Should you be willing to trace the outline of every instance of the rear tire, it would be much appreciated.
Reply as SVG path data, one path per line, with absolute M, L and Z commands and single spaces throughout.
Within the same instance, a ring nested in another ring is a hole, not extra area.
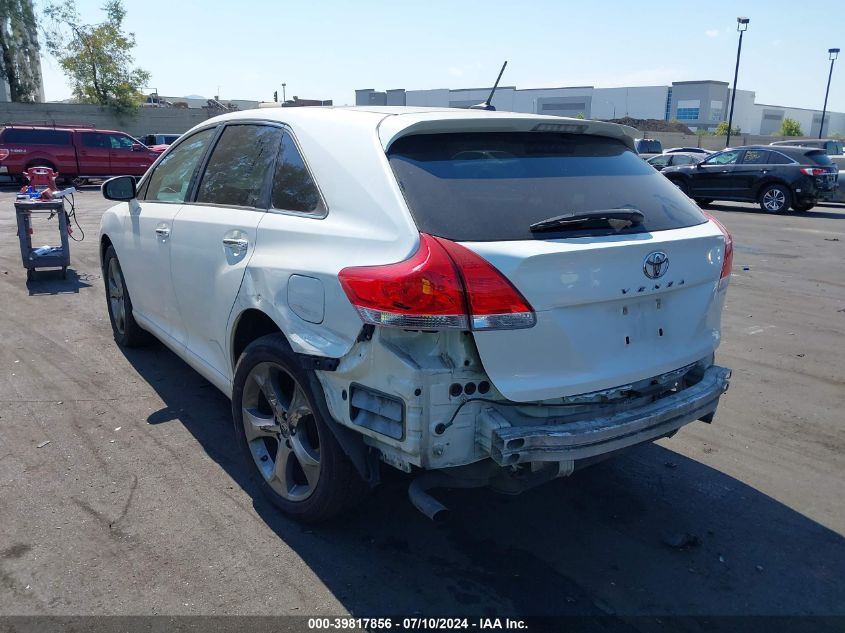
M 759 197 L 759 204 L 762 210 L 771 214 L 778 214 L 786 212 L 790 207 L 792 200 L 791 192 L 785 186 L 777 184 L 767 186 L 761 190 Z
M 712 199 L 706 199 L 696 198 L 695 201 L 700 207 L 708 207 L 715 201 Z
M 325 396 L 312 389 L 311 371 L 302 367 L 282 334 L 272 334 L 259 338 L 248 345 L 237 362 L 233 384 L 232 411 L 236 434 L 253 479 L 267 499 L 284 513 L 297 520 L 309 523 L 321 522 L 350 509 L 362 501 L 369 489 L 343 450 L 320 412 L 317 399 Z
M 115 340 L 121 347 L 135 347 L 145 345 L 152 341 L 153 337 L 139 326 L 134 318 L 131 298 L 127 289 L 120 264 L 113 247 L 109 246 L 106 251 L 103 263 L 103 277 L 106 291 L 108 311 Z

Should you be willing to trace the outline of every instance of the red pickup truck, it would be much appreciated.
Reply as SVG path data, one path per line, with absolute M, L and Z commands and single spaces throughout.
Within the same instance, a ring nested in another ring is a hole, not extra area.
M 12 125 L 0 128 L 0 175 L 19 177 L 25 169 L 35 166 L 45 166 L 57 171 L 62 179 L 87 178 L 101 178 L 119 175 L 141 176 L 162 152 L 149 148 L 123 132 L 88 128 L 22 126 Z

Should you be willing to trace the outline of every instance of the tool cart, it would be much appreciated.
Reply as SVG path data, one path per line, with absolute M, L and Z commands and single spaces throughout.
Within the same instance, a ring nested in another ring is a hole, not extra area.
M 34 270 L 44 268 L 61 268 L 63 278 L 66 278 L 66 272 L 70 262 L 70 256 L 68 236 L 68 217 L 65 211 L 62 199 L 44 201 L 36 200 L 19 200 L 15 202 L 15 208 L 20 246 L 23 266 L 27 269 L 27 282 L 33 280 Z M 61 246 L 45 246 L 33 248 L 32 242 L 33 228 L 33 216 L 37 217 L 43 215 L 48 219 L 56 218 L 58 230 L 61 242 Z

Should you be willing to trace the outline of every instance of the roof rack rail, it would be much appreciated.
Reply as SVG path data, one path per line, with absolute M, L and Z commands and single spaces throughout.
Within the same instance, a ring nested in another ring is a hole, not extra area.
M 96 125 L 90 123 L 68 122 L 58 122 L 54 120 L 41 120 L 39 121 L 16 121 L 12 122 L 8 121 L 2 124 L 7 127 L 24 126 L 62 128 L 85 128 L 96 129 Z

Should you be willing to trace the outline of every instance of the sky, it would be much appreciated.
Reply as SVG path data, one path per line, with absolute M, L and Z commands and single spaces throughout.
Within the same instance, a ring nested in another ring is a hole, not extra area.
M 166 96 L 216 95 L 224 99 L 270 100 L 284 81 L 287 98 L 332 99 L 336 105 L 354 104 L 354 89 L 423 89 L 491 86 L 504 59 L 509 62 L 501 84 L 527 88 L 593 85 L 599 87 L 670 84 L 674 81 L 711 79 L 732 82 L 737 48 L 736 16 L 748 16 L 751 22 L 744 36 L 738 88 L 755 91 L 757 103 L 821 109 L 829 70 L 828 48 L 845 48 L 845 26 L 838 10 L 819 10 L 788 0 L 712 0 L 680 3 L 652 0 L 553 1 L 447 0 L 406 1 L 276 0 L 123 0 L 128 13 L 124 26 L 136 35 L 135 63 L 151 73 L 150 90 Z M 70 97 L 70 89 L 57 63 L 46 55 L 42 61 L 46 99 L 59 100 Z M 836 62 L 827 109 L 845 112 L 845 55 Z M 102 22 L 101 0 L 76 0 L 84 22 Z

